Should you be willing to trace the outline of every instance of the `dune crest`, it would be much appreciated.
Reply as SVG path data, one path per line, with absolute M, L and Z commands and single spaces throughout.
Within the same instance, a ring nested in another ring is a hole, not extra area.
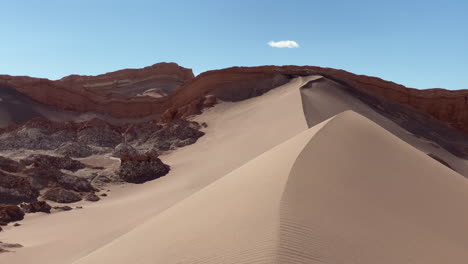
M 75 263 L 127 263 L 131 261 L 142 263 L 402 263 L 409 261 L 416 263 L 463 263 L 467 258 L 468 234 L 464 227 L 468 219 L 468 214 L 464 208 L 468 200 L 468 184 L 463 177 L 431 159 L 367 119 L 349 110 L 300 134 L 256 158 L 132 231 Z M 428 254 L 427 249 L 436 250 Z

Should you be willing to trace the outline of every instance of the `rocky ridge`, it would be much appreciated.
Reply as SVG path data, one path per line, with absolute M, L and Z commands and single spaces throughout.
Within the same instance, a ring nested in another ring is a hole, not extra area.
M 95 111 L 117 117 L 142 117 L 161 113 L 163 122 L 195 114 L 199 114 L 205 105 L 213 104 L 214 97 L 226 101 L 237 101 L 260 95 L 273 88 L 285 83 L 295 76 L 303 76 L 317 74 L 349 86 L 359 90 L 414 109 L 461 131 L 468 135 L 468 90 L 460 90 L 454 91 L 439 89 L 418 90 L 370 76 L 358 75 L 342 70 L 309 66 L 281 66 L 235 67 L 205 72 L 194 78 L 190 71 L 174 64 L 158 64 L 139 70 L 124 70 L 98 76 L 72 76 L 56 81 L 26 77 L 0 76 L 0 85 L 11 87 L 39 102 L 61 108 L 80 112 Z M 135 75 L 143 75 L 152 71 L 159 71 L 176 75 L 180 81 L 181 86 L 168 96 L 159 98 L 144 96 L 134 96 L 107 92 L 119 89 L 119 80 L 131 79 Z M 115 81 L 117 85 L 113 88 L 98 88 L 108 86 L 92 85 L 92 83 L 106 83 Z

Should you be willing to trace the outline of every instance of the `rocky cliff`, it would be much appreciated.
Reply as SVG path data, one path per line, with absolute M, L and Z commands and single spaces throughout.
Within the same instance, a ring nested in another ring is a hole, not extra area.
M 0 86 L 13 88 L 39 102 L 63 109 L 81 112 L 94 111 L 117 117 L 141 117 L 162 113 L 162 120 L 170 120 L 198 113 L 206 105 L 212 105 L 213 97 L 207 101 L 206 96 L 209 95 L 225 101 L 237 101 L 260 95 L 273 88 L 285 83 L 293 77 L 317 74 L 372 95 L 413 108 L 465 133 L 468 134 L 468 90 L 453 91 L 441 89 L 417 90 L 374 77 L 358 75 L 341 70 L 309 66 L 281 66 L 237 67 L 205 72 L 194 78 L 192 72 L 173 63 L 162 63 L 141 69 L 124 70 L 97 76 L 82 76 L 72 75 L 56 81 L 26 77 L 0 76 Z M 136 96 L 159 86 L 161 93 L 168 92 L 168 96 L 157 98 L 146 96 Z
M 81 112 L 97 112 L 118 117 L 138 117 L 150 115 L 162 111 L 166 105 L 159 102 L 157 97 L 144 96 L 147 91 L 151 90 L 163 96 L 171 93 L 181 85 L 194 77 L 192 70 L 181 67 L 174 63 L 159 63 L 142 69 L 127 69 L 95 76 L 89 76 L 71 75 L 56 81 L 46 79 L 18 76 L 0 75 L 0 87 L 12 88 L 38 102 L 65 110 Z
M 185 84 L 172 96 L 173 108 L 186 109 L 182 106 L 189 104 L 190 100 L 196 100 L 196 93 L 205 94 L 213 94 L 222 100 L 235 101 L 261 94 L 295 76 L 302 76 L 318 74 L 366 93 L 397 103 L 410 107 L 420 112 L 428 115 L 468 135 L 468 90 L 459 90 L 455 91 L 442 89 L 433 89 L 421 90 L 410 88 L 374 77 L 358 75 L 342 70 L 309 66 L 262 66 L 260 67 L 236 67 L 203 73 Z M 184 115 L 183 113 L 173 114 L 172 116 Z

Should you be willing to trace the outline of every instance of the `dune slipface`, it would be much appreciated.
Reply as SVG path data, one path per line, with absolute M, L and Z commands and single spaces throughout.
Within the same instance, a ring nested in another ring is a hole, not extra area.
M 246 164 L 124 236 L 84 258 L 76 263 L 127 263 L 134 260 L 140 263 L 364 263 L 404 263 L 409 259 L 415 263 L 463 263 L 467 258 L 468 234 L 464 225 L 468 220 L 468 214 L 464 208 L 468 201 L 467 184 L 464 178 L 416 150 L 367 119 L 353 112 L 346 112 L 304 132 Z M 437 250 L 428 255 L 427 249 Z M 356 155 L 357 147 L 361 151 Z

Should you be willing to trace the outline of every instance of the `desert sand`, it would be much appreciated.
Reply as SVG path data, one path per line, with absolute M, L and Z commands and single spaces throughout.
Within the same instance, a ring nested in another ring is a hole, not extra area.
M 10 228 L 0 235 L 1 241 L 22 243 L 25 247 L 14 252 L 0 255 L 0 262 L 16 264 L 41 263 L 292 263 L 467 263 L 468 233 L 467 224 L 468 184 L 467 179 L 435 160 L 369 119 L 364 111 L 357 113 L 344 108 L 331 109 L 309 128 L 304 113 L 300 88 L 309 81 L 321 76 L 311 76 L 298 78 L 261 96 L 235 103 L 221 103 L 195 118 L 200 122 L 207 122 L 206 135 L 195 144 L 161 157 L 172 169 L 168 176 L 140 185 L 113 186 L 109 197 L 97 204 L 83 203 L 84 209 L 47 216 L 40 214 L 28 215 L 20 228 Z

